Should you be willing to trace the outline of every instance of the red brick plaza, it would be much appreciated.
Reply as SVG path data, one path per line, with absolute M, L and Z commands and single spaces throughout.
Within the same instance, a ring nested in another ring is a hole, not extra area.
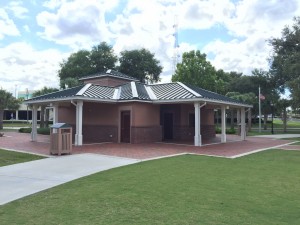
M 110 143 L 88 144 L 81 146 L 73 146 L 73 154 L 91 153 L 115 156 L 139 159 L 148 159 L 186 153 L 212 156 L 233 158 L 269 148 L 277 148 L 293 150 L 300 150 L 298 146 L 288 146 L 287 144 L 293 142 L 288 140 L 276 140 L 269 138 L 247 137 L 245 141 L 240 141 L 240 136 L 228 135 L 227 139 L 228 143 L 221 143 L 218 137 L 211 141 L 220 143 L 203 143 L 208 144 L 200 147 L 193 146 L 193 143 L 167 143 L 158 143 L 140 144 Z M 49 140 L 49 136 L 38 135 L 37 142 L 32 142 L 31 139 L 30 134 L 25 134 L 14 132 L 6 132 L 4 137 L 0 137 L 0 148 L 9 149 L 44 155 L 50 155 L 49 147 L 50 145 Z

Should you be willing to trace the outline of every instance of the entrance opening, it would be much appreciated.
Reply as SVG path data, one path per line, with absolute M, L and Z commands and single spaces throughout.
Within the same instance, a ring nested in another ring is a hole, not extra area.
M 130 143 L 130 126 L 131 122 L 130 115 L 130 111 L 122 111 L 121 114 L 121 142 Z
M 164 136 L 164 140 L 169 140 L 173 139 L 173 113 L 164 113 L 163 118 L 163 126 Z

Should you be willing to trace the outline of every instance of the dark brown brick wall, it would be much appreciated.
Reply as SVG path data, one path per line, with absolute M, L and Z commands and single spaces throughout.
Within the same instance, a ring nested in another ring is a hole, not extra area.
M 161 126 L 157 126 L 153 127 L 131 127 L 131 143 L 146 143 L 157 142 L 162 141 L 162 130 Z
M 126 83 L 130 82 L 129 80 L 125 80 L 121 79 L 108 77 L 103 77 L 105 78 L 99 78 L 86 80 L 84 81 L 85 85 L 87 83 L 91 83 L 103 86 L 115 87 Z
M 173 135 L 174 133 L 174 139 L 177 140 L 183 140 L 185 141 L 190 140 L 194 140 L 195 130 L 195 128 L 194 127 L 184 126 L 174 126 Z M 216 135 L 215 130 L 215 126 L 213 125 L 201 125 L 201 133 L 202 139 L 207 139 L 214 138 Z
M 83 143 L 92 143 L 111 142 L 118 142 L 118 127 L 116 126 L 110 126 L 92 125 L 83 125 L 82 131 L 83 135 Z

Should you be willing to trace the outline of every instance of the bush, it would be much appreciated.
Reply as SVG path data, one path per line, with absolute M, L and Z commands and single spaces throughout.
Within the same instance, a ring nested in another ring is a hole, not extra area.
M 27 127 L 29 128 L 20 128 L 19 131 L 21 133 L 31 133 L 31 128 Z
M 47 135 L 51 134 L 50 133 L 50 128 L 38 128 L 37 131 L 38 134 Z M 32 129 L 30 128 L 20 128 L 19 131 L 21 133 L 31 133 Z
M 50 128 L 38 128 L 37 131 L 38 134 L 46 135 L 50 135 Z
M 236 134 L 236 130 L 234 129 L 229 128 L 231 129 L 226 129 L 226 134 Z M 216 134 L 221 134 L 221 128 L 217 127 L 215 128 Z

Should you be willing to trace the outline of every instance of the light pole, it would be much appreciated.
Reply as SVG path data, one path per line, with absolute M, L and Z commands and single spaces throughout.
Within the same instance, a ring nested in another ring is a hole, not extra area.
M 272 102 L 269 104 L 271 105 L 272 117 L 271 131 L 272 134 L 274 134 L 273 120 L 274 116 L 274 103 Z

